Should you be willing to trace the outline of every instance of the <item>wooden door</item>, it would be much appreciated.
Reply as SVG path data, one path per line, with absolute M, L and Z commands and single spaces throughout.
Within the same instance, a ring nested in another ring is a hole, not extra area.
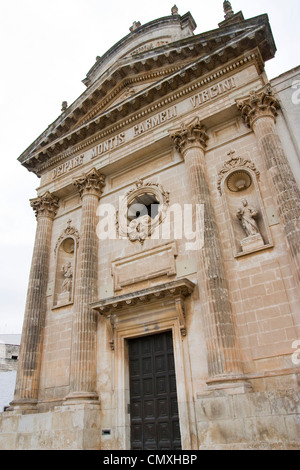
M 181 449 L 181 441 L 178 411 L 172 335 L 171 331 L 165 333 L 129 340 L 130 395 L 131 435 L 131 449 L 136 450 L 168 450 Z

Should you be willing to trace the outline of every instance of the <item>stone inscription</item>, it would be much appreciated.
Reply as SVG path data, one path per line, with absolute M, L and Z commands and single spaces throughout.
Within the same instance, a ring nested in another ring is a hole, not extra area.
M 219 82 L 203 90 L 182 102 L 178 102 L 176 106 L 172 106 L 135 125 L 127 130 L 107 139 L 83 154 L 72 159 L 59 166 L 53 170 L 53 179 L 63 175 L 82 164 L 85 159 L 93 159 L 106 154 L 116 149 L 123 144 L 128 142 L 161 125 L 179 116 L 187 111 L 187 105 L 195 109 L 203 105 L 217 97 L 237 87 L 235 77 L 230 77 Z
M 131 54 L 132 56 L 136 54 L 142 53 L 153 49 L 157 47 L 159 47 L 163 45 L 168 44 L 169 41 L 160 40 L 158 41 L 152 42 L 141 46 L 133 51 Z
M 84 153 L 82 155 L 74 157 L 74 158 L 60 165 L 53 170 L 53 179 L 54 179 L 60 176 L 83 164 L 84 157 Z
M 91 158 L 94 158 L 114 149 L 125 142 L 125 133 L 121 133 L 101 143 L 92 149 L 92 154 Z
M 216 97 L 236 87 L 235 81 L 233 77 L 230 78 L 222 81 L 202 91 L 190 98 L 190 101 L 194 108 L 206 103 L 206 102 L 211 100 Z
M 173 106 L 173 107 L 161 112 L 137 125 L 135 125 L 133 129 L 134 131 L 134 137 L 138 136 L 149 130 L 150 130 L 167 121 L 177 116 L 177 113 L 176 106 Z
M 99 157 L 116 148 L 122 144 L 129 141 L 138 136 L 168 121 L 177 116 L 176 106 L 171 107 L 159 113 L 127 130 L 126 132 L 123 132 L 101 143 L 95 147 L 91 151 L 91 158 Z

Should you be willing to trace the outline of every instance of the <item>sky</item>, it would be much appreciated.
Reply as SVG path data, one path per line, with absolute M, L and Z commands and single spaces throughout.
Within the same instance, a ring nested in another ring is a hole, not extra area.
M 39 179 L 23 167 L 16 159 L 61 113 L 61 103 L 66 100 L 70 106 L 86 89 L 82 82 L 98 56 L 102 55 L 118 41 L 129 33 L 129 28 L 135 20 L 144 24 L 157 18 L 170 15 L 174 0 L 153 0 L 149 1 L 125 0 L 106 1 L 100 0 L 1 0 L 0 31 L 1 73 L 0 78 L 1 99 L 0 116 L 1 149 L 0 153 L 1 169 L 0 226 L 0 334 L 21 334 L 25 306 L 27 287 L 36 227 L 35 217 L 28 200 L 36 196 L 36 189 L 39 185 Z M 300 0 L 250 0 L 232 0 L 232 7 L 235 12 L 242 10 L 245 18 L 250 18 L 264 13 L 268 13 L 278 52 L 275 58 L 265 65 L 269 80 L 300 64 L 300 35 L 299 30 Z M 223 0 L 175 0 L 180 16 L 190 11 L 197 24 L 196 34 L 215 29 L 224 18 Z

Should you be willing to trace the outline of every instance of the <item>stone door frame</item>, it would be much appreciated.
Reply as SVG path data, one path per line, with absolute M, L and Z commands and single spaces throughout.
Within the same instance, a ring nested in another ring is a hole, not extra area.
M 119 449 L 130 450 L 130 415 L 128 412 L 128 406 L 130 402 L 129 369 L 128 339 L 145 336 L 168 331 L 172 331 L 176 381 L 180 429 L 181 433 L 182 448 L 186 450 L 192 449 L 191 439 L 192 431 L 191 426 L 190 411 L 188 405 L 188 395 L 187 387 L 191 383 L 189 379 L 190 375 L 189 360 L 186 349 L 183 345 L 183 340 L 181 332 L 180 323 L 176 313 L 176 307 L 167 313 L 174 313 L 168 318 L 163 318 L 167 312 L 162 310 L 153 315 L 154 319 L 146 324 L 139 324 L 137 317 L 135 325 L 130 322 L 123 329 L 116 327 L 114 356 L 115 386 L 114 407 L 116 411 L 114 427 L 115 427 L 115 440 L 118 444 Z

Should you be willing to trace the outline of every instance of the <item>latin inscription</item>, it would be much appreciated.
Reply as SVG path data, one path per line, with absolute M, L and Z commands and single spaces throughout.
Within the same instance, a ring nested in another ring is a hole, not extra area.
M 105 153 L 109 151 L 113 150 L 123 143 L 125 143 L 126 138 L 125 133 L 121 133 L 101 143 L 92 149 L 92 154 L 91 158 L 94 158 L 100 156 Z
M 83 164 L 84 157 L 84 153 L 82 155 L 74 157 L 74 158 L 60 165 L 53 170 L 53 179 L 54 179 L 60 176 Z
M 137 125 L 133 128 L 134 133 L 134 137 L 138 136 L 149 130 L 150 130 L 171 119 L 177 116 L 177 113 L 176 106 L 173 106 L 173 107 L 159 113 L 148 119 Z
M 206 103 L 206 102 L 211 100 L 216 97 L 236 87 L 235 81 L 233 77 L 230 78 L 216 84 L 202 91 L 190 98 L 190 101 L 194 108 Z
M 53 170 L 53 179 L 63 175 L 82 164 L 86 155 L 88 159 L 93 159 L 114 150 L 123 144 L 130 141 L 159 126 L 171 120 L 181 114 L 181 108 L 183 113 L 185 113 L 187 104 L 189 102 L 193 109 L 197 108 L 219 96 L 237 87 L 234 76 L 229 78 L 221 81 L 201 91 L 185 101 L 160 112 L 123 132 L 120 133 L 102 142 L 87 152 L 70 160 L 59 166 Z

